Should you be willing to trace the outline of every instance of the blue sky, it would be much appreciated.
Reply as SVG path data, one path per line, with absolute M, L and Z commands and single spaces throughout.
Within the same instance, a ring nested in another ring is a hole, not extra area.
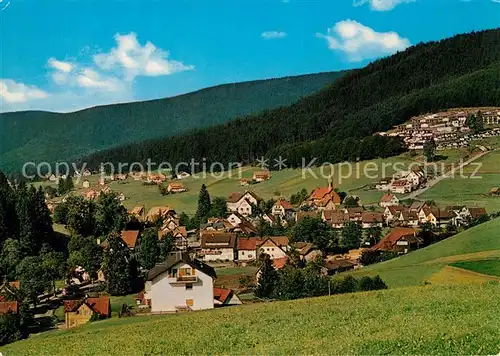
M 0 111 L 35 109 L 69 111 L 101 104 L 166 97 L 224 83 L 361 67 L 377 57 L 389 55 L 421 41 L 438 40 L 458 33 L 500 27 L 500 0 L 224 0 L 175 0 L 170 1 L 128 0 L 0 0 L 0 56 Z

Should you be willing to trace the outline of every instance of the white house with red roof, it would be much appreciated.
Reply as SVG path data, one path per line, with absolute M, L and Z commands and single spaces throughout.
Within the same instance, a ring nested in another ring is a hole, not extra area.
M 384 194 L 379 203 L 380 206 L 384 208 L 390 206 L 395 206 L 399 205 L 400 201 L 395 194 Z
M 249 261 L 256 260 L 257 256 L 257 244 L 259 240 L 255 236 L 250 238 L 239 238 L 237 243 L 238 255 L 238 261 Z
M 254 193 L 250 191 L 247 191 L 243 193 L 237 192 L 231 194 L 227 200 L 227 209 L 231 212 L 236 212 L 245 217 L 252 215 L 252 205 L 258 205 L 259 201 L 262 199 Z
M 283 199 L 280 199 L 276 201 L 271 210 L 271 214 L 274 216 L 278 216 L 283 219 L 287 219 L 292 218 L 294 217 L 295 211 L 292 205 L 287 201 Z
M 234 305 L 239 305 L 243 304 L 242 302 L 233 290 L 229 289 L 218 288 L 214 288 L 214 303 L 215 307 L 229 306 Z

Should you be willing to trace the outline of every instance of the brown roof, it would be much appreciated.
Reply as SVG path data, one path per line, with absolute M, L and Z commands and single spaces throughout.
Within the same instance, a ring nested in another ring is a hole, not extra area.
M 331 218 L 330 220 L 331 224 L 341 224 L 350 221 L 349 214 L 345 212 L 339 211 L 332 213 Z
M 204 231 L 201 235 L 201 247 L 206 249 L 213 248 L 235 248 L 236 244 L 236 238 L 237 234 L 233 233 L 217 232 L 208 231 Z
M 180 183 L 169 183 L 168 186 L 171 189 L 184 189 L 184 184 Z
M 449 219 L 453 217 L 454 216 L 453 212 L 446 209 L 435 208 L 435 207 L 431 209 L 432 214 L 439 220 L 440 219 Z
M 363 207 L 355 207 L 353 208 L 348 208 L 346 209 L 349 216 L 349 218 L 354 218 L 359 217 L 360 219 L 362 215 L 365 211 Z
M 386 203 L 391 202 L 394 196 L 393 194 L 384 194 L 380 201 L 382 203 Z
M 253 175 L 254 178 L 268 179 L 270 177 L 270 173 L 267 171 L 262 171 L 258 172 L 254 172 Z
M 171 213 L 175 213 L 175 210 L 174 210 L 168 206 L 157 206 L 150 209 L 147 214 L 147 220 L 151 221 L 160 216 L 163 217 L 168 214 Z
M 250 238 L 238 238 L 238 250 L 256 250 L 257 246 L 258 239 L 254 237 Z
M 144 207 L 142 206 L 139 206 L 135 207 L 131 210 L 129 212 L 130 215 L 141 215 L 143 213 L 144 209 Z
M 306 255 L 310 252 L 318 249 L 314 244 L 306 242 L 298 242 L 295 244 L 295 248 L 296 248 L 298 253 L 301 255 L 305 256 Z
M 413 228 L 402 228 L 398 227 L 393 229 L 392 231 L 371 248 L 371 250 L 375 250 L 388 251 L 392 250 L 394 246 L 400 239 L 404 238 L 408 238 L 412 239 L 416 242 L 422 243 L 423 242 L 420 238 L 416 236 L 418 230 Z
M 238 192 L 234 192 L 232 193 L 231 193 L 227 200 L 227 202 L 232 203 L 236 203 L 243 197 L 244 193 Z
M 405 209 L 406 210 L 401 211 L 401 216 L 402 214 L 403 221 L 413 221 L 418 220 L 418 216 L 416 212 Z
M 298 222 L 304 218 L 304 217 L 309 216 L 307 217 L 318 218 L 319 216 L 319 212 L 317 211 L 298 211 L 296 215 L 296 221 Z
M 392 215 L 398 214 L 397 213 L 402 211 L 406 209 L 404 206 L 400 205 L 396 206 L 392 206 L 386 207 L 388 208 Z
M 478 218 L 482 216 L 483 215 L 487 214 L 487 212 L 485 208 L 469 208 L 469 211 L 473 219 L 474 218 Z
M 281 247 L 288 246 L 289 244 L 289 238 L 286 236 L 276 236 L 272 237 L 265 237 L 261 239 L 257 242 L 257 245 L 260 246 L 269 240 L 273 242 L 276 246 Z
M 216 273 L 214 269 L 210 266 L 196 259 L 191 259 L 188 253 L 171 253 L 164 262 L 159 263 L 154 266 L 148 273 L 147 277 L 147 281 L 151 281 L 167 271 L 178 263 L 183 262 L 215 279 L 216 277 Z
M 17 313 L 19 308 L 19 305 L 17 301 L 9 301 L 7 302 L 0 302 L 0 315 L 2 314 L 6 314 L 10 312 L 13 313 Z
M 331 270 L 335 270 L 345 268 L 354 268 L 354 267 L 356 264 L 348 260 L 342 259 L 338 259 L 340 260 L 330 260 L 326 262 L 324 266 L 328 269 Z
M 135 230 L 127 230 L 121 232 L 121 236 L 122 240 L 126 243 L 129 248 L 134 248 L 136 247 L 139 235 L 139 231 Z
M 383 222 L 383 215 L 382 213 L 370 212 L 364 212 L 362 215 L 362 222 L 365 223 L 379 223 Z
M 84 300 L 82 299 L 78 300 L 65 300 L 63 304 L 64 306 L 64 311 L 67 312 L 72 312 L 78 309 L 81 304 L 82 304 Z

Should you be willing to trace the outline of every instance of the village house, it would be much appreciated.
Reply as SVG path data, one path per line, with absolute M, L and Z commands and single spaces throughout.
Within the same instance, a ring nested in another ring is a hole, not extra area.
M 495 187 L 490 190 L 490 195 L 495 196 L 499 196 L 500 194 L 500 189 L 499 187 Z
M 314 244 L 307 242 L 297 242 L 294 246 L 298 254 L 300 259 L 305 261 L 308 262 L 316 260 L 317 257 L 322 257 L 322 253 Z
M 271 210 L 272 215 L 277 216 L 278 216 L 282 219 L 290 219 L 294 217 L 295 212 L 293 206 L 287 201 L 283 199 L 280 199 L 276 201 Z
M 87 298 L 79 300 L 68 300 L 64 301 L 65 321 L 66 329 L 77 327 L 90 321 L 96 314 L 99 319 L 103 319 L 111 317 L 111 311 L 110 300 L 108 296 L 103 296 L 95 298 Z
M 232 193 L 229 197 L 227 201 L 227 209 L 231 212 L 236 212 L 245 217 L 252 215 L 252 205 L 257 206 L 261 199 L 254 193 L 250 191 L 247 191 L 243 193 L 236 192 L 238 193 Z
M 256 182 L 262 182 L 270 179 L 271 177 L 270 172 L 268 171 L 263 171 L 259 172 L 254 172 L 253 175 L 253 180 Z
M 340 210 L 342 211 L 328 211 L 331 213 L 325 214 L 325 222 L 329 223 L 334 229 L 340 229 L 344 228 L 345 224 L 350 221 L 349 213 L 344 210 Z
M 167 191 L 170 193 L 179 193 L 187 191 L 186 187 L 181 183 L 176 183 L 170 182 L 167 187 Z
M 389 206 L 385 208 L 384 213 L 384 218 L 387 224 L 389 224 L 397 219 L 399 219 L 401 211 L 405 210 L 406 209 L 403 205 L 399 205 L 397 206 Z
M 400 204 L 400 202 L 396 195 L 392 194 L 384 194 L 379 203 L 379 206 L 385 208 L 389 206 L 396 206 Z
M 216 277 L 215 269 L 200 261 L 195 259 L 191 259 L 187 253 L 171 253 L 164 262 L 155 265 L 148 273 L 144 294 L 144 298 L 151 306 L 151 313 L 156 314 L 195 310 L 211 309 L 214 308 L 214 290 L 213 283 Z
M 214 303 L 215 307 L 231 306 L 236 305 L 240 305 L 243 303 L 242 302 L 236 294 L 235 294 L 233 290 L 229 289 L 218 288 L 214 288 L 213 292 L 214 294 Z
M 400 180 L 395 180 L 391 182 L 389 189 L 391 192 L 401 194 L 406 194 L 411 192 L 413 188 L 412 183 L 408 181 L 405 179 L 398 179 Z
M 185 179 L 191 176 L 192 175 L 186 172 L 179 172 L 179 174 L 178 172 L 176 176 L 178 180 L 179 178 L 180 180 Z
M 136 206 L 138 207 L 134 207 L 132 210 L 128 211 L 129 216 L 133 219 L 138 221 L 142 221 L 144 218 L 144 214 L 145 210 L 144 206 Z
M 251 261 L 256 260 L 257 256 L 257 248 L 258 238 L 254 237 L 249 238 L 238 238 L 237 246 L 238 254 L 237 260 L 240 262 L 245 261 Z
M 374 228 L 376 227 L 381 228 L 383 227 L 384 218 L 382 213 L 372 212 L 364 212 L 362 215 L 361 223 L 363 229 Z
M 245 178 L 241 179 L 240 180 L 240 186 L 249 186 L 250 184 L 249 180 Z
M 375 188 L 380 191 L 389 191 L 391 182 L 393 180 L 385 178 L 376 183 Z
M 82 183 L 82 187 L 86 189 L 90 188 L 90 183 L 88 179 L 85 179 Z
M 303 218 L 308 217 L 316 219 L 321 217 L 321 213 L 317 211 L 298 211 L 295 215 L 295 222 L 300 222 Z
M 338 259 L 336 260 L 328 260 L 324 263 L 323 267 L 325 271 L 323 274 L 330 276 L 343 272 L 354 269 L 356 265 L 357 264 L 349 260 L 343 259 Z
M 176 211 L 168 206 L 155 206 L 157 207 L 152 207 L 147 213 L 145 218 L 146 222 L 153 223 L 158 219 L 162 219 L 163 222 L 166 219 L 170 216 L 176 216 Z
M 394 221 L 398 226 L 415 227 L 419 225 L 419 219 L 417 213 L 408 209 L 403 210 L 399 212 L 399 217 Z
M 445 227 L 449 225 L 452 225 L 455 215 L 453 212 L 446 209 L 442 209 L 437 207 L 432 207 L 430 213 L 427 217 L 427 222 L 433 225 L 434 226 Z
M 237 258 L 236 249 L 236 233 L 230 233 L 212 232 L 206 231 L 208 232 L 202 232 L 201 237 L 201 249 L 198 254 L 203 261 L 232 261 Z
M 392 231 L 371 248 L 372 251 L 393 252 L 405 254 L 415 249 L 418 249 L 423 244 L 423 240 L 417 236 L 418 230 L 412 228 L 408 228 L 399 227 L 392 229 Z
M 284 236 L 264 238 L 257 243 L 258 248 L 257 253 L 258 256 L 262 254 L 267 254 L 272 260 L 281 258 L 286 257 L 289 249 L 289 241 L 288 237 Z
M 334 190 L 330 181 L 327 187 L 320 187 L 315 189 L 308 198 L 306 203 L 310 206 L 322 210 L 334 210 L 337 206 L 342 204 L 342 200 L 338 193 Z
M 140 232 L 136 230 L 126 230 L 121 232 L 121 238 L 125 243 L 128 247 L 129 249 L 133 251 L 138 245 Z
M 473 220 L 477 219 L 485 215 L 487 215 L 487 212 L 485 208 L 478 207 L 468 208 L 470 215 L 470 219 Z

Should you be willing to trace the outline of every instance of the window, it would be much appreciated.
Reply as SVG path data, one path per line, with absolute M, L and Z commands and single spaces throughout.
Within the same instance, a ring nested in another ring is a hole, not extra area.
M 193 285 L 191 284 L 186 284 L 185 289 L 188 290 L 192 290 L 193 289 Z
M 177 274 L 178 270 L 176 269 L 172 269 L 172 274 L 171 272 L 172 276 L 172 277 L 176 278 L 177 276 Z
M 240 252 L 242 253 L 240 254 L 245 255 L 245 252 L 243 251 Z
M 192 299 L 186 299 L 186 306 L 192 307 L 194 304 L 194 300 Z

